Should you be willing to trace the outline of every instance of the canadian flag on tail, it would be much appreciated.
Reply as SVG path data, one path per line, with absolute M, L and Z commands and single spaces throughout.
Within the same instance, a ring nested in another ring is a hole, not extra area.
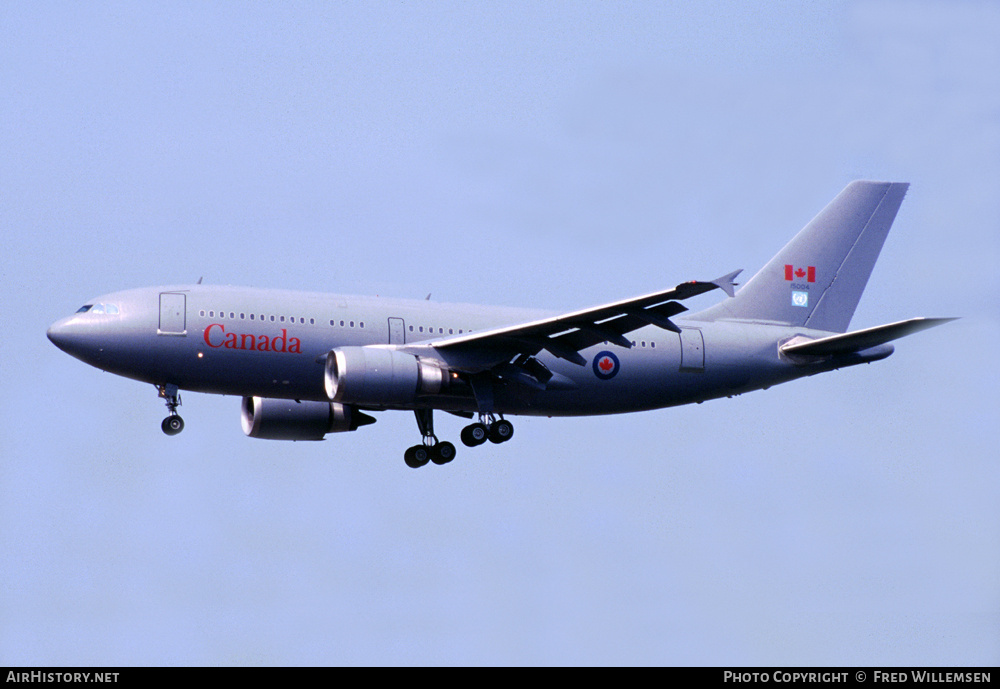
M 812 283 L 816 281 L 816 268 L 813 266 L 809 266 L 804 269 L 801 267 L 796 267 L 789 264 L 785 264 L 785 281 L 801 280 L 805 278 L 807 282 Z

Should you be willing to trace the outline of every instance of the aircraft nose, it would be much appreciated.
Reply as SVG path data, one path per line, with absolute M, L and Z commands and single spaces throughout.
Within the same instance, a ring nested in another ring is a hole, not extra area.
M 71 316 L 55 322 L 47 329 L 47 337 L 53 344 L 63 351 L 78 358 L 86 356 L 91 348 L 87 331 L 78 320 Z
M 47 331 L 47 337 L 52 343 L 62 350 L 66 351 L 71 348 L 75 340 L 74 336 L 73 329 L 69 324 L 70 318 L 63 318 L 51 325 Z

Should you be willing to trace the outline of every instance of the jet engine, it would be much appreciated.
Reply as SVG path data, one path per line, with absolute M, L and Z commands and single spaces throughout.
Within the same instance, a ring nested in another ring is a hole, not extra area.
M 278 440 L 322 440 L 327 433 L 354 431 L 361 426 L 374 423 L 375 419 L 350 406 L 337 403 L 252 397 L 244 397 L 241 406 L 241 422 L 244 433 L 251 438 Z
M 359 347 L 340 347 L 332 350 L 327 355 L 325 369 L 325 387 L 328 397 L 335 402 L 385 407 L 412 404 L 420 396 L 436 395 L 444 393 L 461 383 L 457 375 L 431 362 L 403 352 L 379 347 Z

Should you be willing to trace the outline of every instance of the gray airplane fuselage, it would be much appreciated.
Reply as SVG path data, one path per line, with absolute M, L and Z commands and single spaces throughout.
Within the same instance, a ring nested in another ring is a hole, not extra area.
M 168 436 L 182 432 L 179 390 L 241 396 L 243 430 L 249 437 L 277 440 L 319 440 L 329 433 L 352 431 L 376 421 L 367 412 L 392 409 L 413 410 L 423 443 L 405 450 L 404 460 L 409 467 L 449 463 L 455 456 L 456 446 L 435 436 L 433 410 L 447 411 L 475 420 L 460 432 L 467 447 L 510 441 L 515 428 L 503 415 L 568 416 L 612 414 L 656 409 L 744 393 L 817 373 L 885 358 L 894 351 L 891 341 L 948 322 L 940 318 L 914 318 L 848 332 L 850 322 L 908 186 L 901 183 L 857 181 L 850 184 L 737 292 L 735 271 L 711 281 L 694 280 L 646 294 L 563 313 L 462 304 L 201 285 L 151 287 L 101 296 L 51 327 L 47 336 L 59 347 L 94 367 L 156 385 L 170 413 L 160 426 Z M 682 302 L 717 289 L 727 297 L 708 308 L 692 314 Z
M 326 354 L 339 346 L 405 345 L 549 317 L 552 313 L 534 310 L 398 299 L 202 285 L 138 288 L 106 295 L 87 302 L 99 307 L 58 321 L 49 331 L 50 338 L 68 353 L 100 369 L 156 385 L 172 384 L 183 390 L 237 396 L 329 401 L 323 384 Z M 686 319 L 675 318 L 680 334 L 650 325 L 630 334 L 631 348 L 602 343 L 579 352 L 587 363 L 581 366 L 542 352 L 537 357 L 555 376 L 544 390 L 513 383 L 496 387 L 495 411 L 506 414 L 555 416 L 608 414 L 654 409 L 743 393 L 834 368 L 883 358 L 893 351 L 889 344 L 844 357 L 795 361 L 779 352 L 779 346 L 795 337 L 818 338 L 831 333 L 802 327 L 698 320 L 698 313 Z M 475 398 L 445 396 L 382 408 L 432 408 L 475 413 Z

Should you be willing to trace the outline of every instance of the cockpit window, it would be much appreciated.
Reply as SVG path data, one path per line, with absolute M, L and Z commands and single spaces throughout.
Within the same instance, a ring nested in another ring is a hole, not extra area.
M 89 304 L 80 308 L 76 313 L 83 313 L 88 312 L 96 314 L 100 314 L 119 315 L 119 308 L 113 304 Z

